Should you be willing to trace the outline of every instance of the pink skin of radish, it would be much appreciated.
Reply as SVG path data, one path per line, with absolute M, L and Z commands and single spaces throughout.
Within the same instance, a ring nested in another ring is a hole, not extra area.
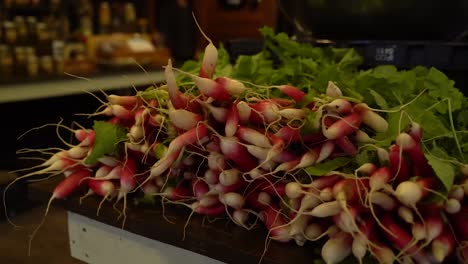
M 359 103 L 359 104 L 354 105 L 353 110 L 360 115 L 362 119 L 362 123 L 379 133 L 383 133 L 387 131 L 388 129 L 388 122 L 381 116 L 375 112 L 370 109 L 367 104 L 363 103 Z
M 263 100 L 265 101 L 258 102 L 254 104 L 251 104 L 250 106 L 252 110 L 250 116 L 250 121 L 255 124 L 266 125 L 264 124 L 269 124 L 280 119 L 280 115 L 278 114 L 279 110 L 279 106 L 272 102 L 273 101 Z
M 269 235 L 271 239 L 281 242 L 288 242 L 293 238 L 289 235 L 289 231 L 287 227 L 285 227 L 286 223 L 283 217 L 277 209 L 273 207 L 267 207 L 261 211 L 260 215 L 262 220 L 269 231 Z
M 204 118 L 200 115 L 194 113 L 187 110 L 181 109 L 175 109 L 172 107 L 170 107 L 168 112 L 168 116 L 172 124 L 177 128 L 185 130 L 189 130 L 197 126 L 197 124 L 203 120 Z
M 215 101 L 220 102 L 226 102 L 231 100 L 231 99 L 230 95 L 225 86 L 224 86 L 209 78 L 206 78 L 197 76 L 187 73 L 183 73 L 188 75 L 191 77 L 195 84 L 198 88 L 201 94 L 202 94 L 208 97 L 212 97 Z
M 407 253 L 411 254 L 414 259 L 419 263 L 431 263 L 428 259 L 420 249 L 415 245 L 410 246 L 413 241 L 412 237 L 402 228 L 397 224 L 395 223 L 390 214 L 384 214 L 380 216 L 380 220 L 382 223 L 391 233 L 390 234 L 387 230 L 383 230 L 383 232 L 387 238 L 389 240 L 400 250 L 405 249 L 407 251 L 401 253 Z
M 191 207 L 192 207 L 193 212 L 194 212 L 201 215 L 214 216 L 219 216 L 224 214 L 225 212 L 225 205 L 220 203 L 216 205 L 209 207 L 205 207 L 201 206 L 199 202 L 194 202 Z
M 76 130 L 75 134 L 75 138 L 79 141 L 81 146 L 91 146 L 94 144 L 95 136 L 96 134 L 94 130 L 83 130 L 79 129 L 81 130 Z
M 198 126 L 187 131 L 180 135 L 169 143 L 168 149 L 164 157 L 159 160 L 152 166 L 150 175 L 147 179 L 151 179 L 156 177 L 160 175 L 165 171 L 175 162 L 179 155 L 183 147 L 194 144 L 200 141 L 200 140 L 208 135 L 208 129 L 206 125 L 198 125 Z
M 403 151 L 400 155 L 400 147 L 397 145 L 391 145 L 389 149 L 389 155 L 390 167 L 391 171 L 394 176 L 394 181 L 397 185 L 398 184 L 409 179 L 411 175 L 409 165 L 406 159 L 403 155 Z
M 351 113 L 340 119 L 336 121 L 330 126 L 328 128 L 323 125 L 322 126 L 322 132 L 325 137 L 329 139 L 336 139 L 345 136 L 349 135 L 358 130 L 360 125 L 361 125 L 361 118 L 358 114 L 354 113 Z
M 326 241 L 322 247 L 321 254 L 323 260 L 328 264 L 336 264 L 342 261 L 351 254 L 352 244 L 353 239 L 351 235 L 344 232 L 340 231 L 334 235 Z
M 415 122 L 411 122 L 410 127 L 408 131 L 408 133 L 416 142 L 420 142 L 421 141 L 423 136 L 423 132 L 422 128 L 419 124 Z
M 238 126 L 236 136 L 241 140 L 247 143 L 255 145 L 259 147 L 266 148 L 271 148 L 272 146 L 268 138 L 262 133 L 254 129 L 242 126 Z
M 239 125 L 240 119 L 238 110 L 237 105 L 237 103 L 234 103 L 228 110 L 226 118 L 225 131 L 225 135 L 229 137 L 235 135 L 237 131 Z
M 114 167 L 107 166 L 105 165 L 101 165 L 96 171 L 94 176 L 96 177 L 94 178 L 102 178 L 106 176 L 110 173 L 113 168 Z
M 428 163 L 424 155 L 419 142 L 416 142 L 409 134 L 405 133 L 400 133 L 396 139 L 396 143 L 408 156 L 412 163 L 413 173 L 415 175 L 420 176 L 424 175 L 426 177 L 433 176 L 434 173 L 431 167 Z
M 300 130 L 297 128 L 293 128 L 289 126 L 284 126 L 278 130 L 274 135 L 277 137 L 281 138 L 284 142 L 292 143 L 296 143 L 301 141 L 301 139 Z
M 254 192 L 247 195 L 246 200 L 246 204 L 250 207 L 254 209 L 259 211 L 263 210 L 267 207 L 269 207 L 272 201 L 271 197 L 268 193 L 264 192 Z
M 376 170 L 370 175 L 369 184 L 372 192 L 374 189 L 375 191 L 383 189 L 389 182 L 391 180 L 392 176 L 390 169 L 387 167 L 381 167 Z
M 115 195 L 116 190 L 115 186 L 113 182 L 109 180 L 95 180 L 91 178 L 88 181 L 88 186 L 92 192 L 102 197 L 111 197 Z
M 192 189 L 195 198 L 200 199 L 207 193 L 209 192 L 209 187 L 207 183 L 206 182 L 199 178 L 193 178 L 192 181 Z
M 249 171 L 257 167 L 258 163 L 256 158 L 250 154 L 244 146 L 240 144 L 239 140 L 235 137 L 225 137 L 219 136 L 220 140 L 220 147 L 222 152 L 226 158 L 234 162 L 240 171 L 245 172 Z
M 450 255 L 454 252 L 455 248 L 455 240 L 452 233 L 451 232 L 448 228 L 445 228 L 443 232 L 443 233 L 438 236 L 432 241 L 431 248 L 432 254 L 437 262 L 441 263 Z
M 349 156 L 353 156 L 357 154 L 358 152 L 357 148 L 354 144 L 349 138 L 348 136 L 344 136 L 334 140 L 334 141 L 338 147 L 342 149 L 345 154 Z
M 295 87 L 290 85 L 279 85 L 281 86 L 276 86 L 280 91 L 288 96 L 292 99 L 297 103 L 301 102 L 302 100 L 306 95 L 306 93 Z
M 125 161 L 125 163 L 121 166 L 120 179 L 120 185 L 119 192 L 117 200 L 119 200 L 134 189 L 136 188 L 137 184 L 135 177 L 137 170 L 138 165 L 137 162 L 132 159 L 129 159 Z

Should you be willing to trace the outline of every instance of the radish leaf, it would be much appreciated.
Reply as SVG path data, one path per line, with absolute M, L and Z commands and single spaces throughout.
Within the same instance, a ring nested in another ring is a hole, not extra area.
M 317 164 L 313 166 L 305 168 L 305 170 L 309 175 L 316 176 L 322 176 L 332 171 L 344 166 L 353 160 L 350 158 L 344 157 L 340 157 L 332 160 L 328 160 L 322 163 Z
M 455 177 L 455 168 L 452 162 L 449 161 L 450 157 L 441 149 L 438 147 L 434 147 L 430 153 L 426 153 L 425 156 L 431 166 L 439 179 L 443 183 L 446 190 L 450 190 L 453 184 Z
M 98 159 L 105 155 L 114 155 L 118 154 L 119 147 L 119 143 L 123 142 L 127 138 L 126 133 L 126 129 L 119 125 L 115 125 L 108 122 L 102 121 L 95 121 L 93 127 L 96 134 L 94 146 L 90 155 L 86 158 L 85 163 L 88 164 L 94 164 L 98 162 Z

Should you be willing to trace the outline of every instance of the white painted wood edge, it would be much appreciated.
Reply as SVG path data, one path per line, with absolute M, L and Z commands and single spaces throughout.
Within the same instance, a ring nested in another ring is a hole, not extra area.
M 68 225 L 71 256 L 87 263 L 94 264 L 126 264 L 130 263 L 147 264 L 173 264 L 177 263 L 204 264 L 222 264 L 223 262 L 180 248 L 141 236 L 97 221 L 72 212 L 68 212 Z

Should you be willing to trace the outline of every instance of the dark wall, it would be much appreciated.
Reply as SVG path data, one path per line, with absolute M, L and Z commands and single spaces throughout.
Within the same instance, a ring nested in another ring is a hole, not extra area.
M 58 123 L 62 117 L 64 125 L 70 126 L 73 121 L 77 121 L 81 124 L 88 127 L 92 127 L 92 120 L 84 116 L 76 116 L 77 113 L 92 113 L 102 104 L 89 94 L 82 94 L 73 96 L 57 97 L 4 104 L 0 104 L 0 112 L 3 118 L 3 127 L 0 134 L 4 141 L 0 153 L 0 169 L 5 169 L 9 170 L 22 167 L 29 162 L 18 158 L 21 156 L 15 154 L 18 149 L 25 148 L 44 148 L 56 146 L 65 147 L 58 139 L 54 126 L 31 131 L 30 133 L 18 140 L 17 139 L 21 134 L 30 129 L 49 123 Z M 125 89 L 114 92 L 114 94 L 130 94 L 130 90 Z M 65 138 L 69 139 L 71 135 L 64 129 L 60 129 L 61 133 Z

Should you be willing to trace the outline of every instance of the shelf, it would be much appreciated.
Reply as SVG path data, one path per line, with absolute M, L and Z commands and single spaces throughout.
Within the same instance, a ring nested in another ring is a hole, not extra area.
M 70 77 L 67 79 L 42 81 L 26 83 L 8 84 L 0 84 L 0 103 L 12 103 L 22 101 L 32 100 L 80 94 L 87 92 L 105 91 L 130 88 L 140 86 L 158 83 L 164 80 L 164 73 L 158 70 L 146 73 L 140 72 L 134 72 L 114 74 L 110 74 L 94 77 L 87 80 Z

